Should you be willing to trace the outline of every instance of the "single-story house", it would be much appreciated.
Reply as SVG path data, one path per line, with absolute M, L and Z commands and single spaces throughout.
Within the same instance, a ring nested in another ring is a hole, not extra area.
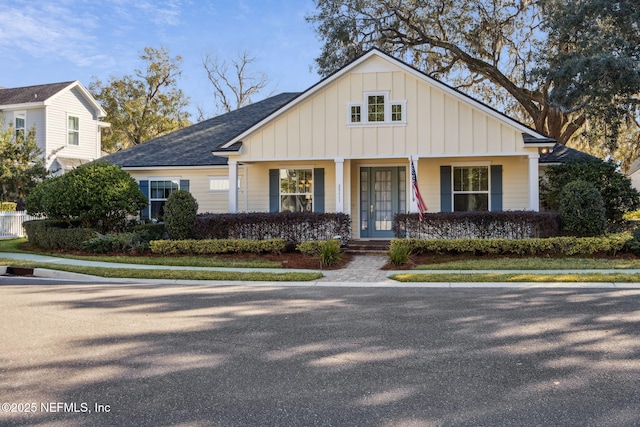
M 412 189 L 413 175 L 429 211 L 508 210 L 539 210 L 539 177 L 545 165 L 556 163 L 579 152 L 559 145 L 552 139 L 377 49 L 373 49 L 302 93 L 283 93 L 105 157 L 105 161 L 120 165 L 137 180 L 150 202 L 142 217 L 159 217 L 168 194 L 179 188 L 188 189 L 199 202 L 199 212 L 238 212 L 299 211 L 342 212 L 352 215 L 352 238 L 390 238 L 393 215 L 399 212 L 417 212 L 418 205 Z

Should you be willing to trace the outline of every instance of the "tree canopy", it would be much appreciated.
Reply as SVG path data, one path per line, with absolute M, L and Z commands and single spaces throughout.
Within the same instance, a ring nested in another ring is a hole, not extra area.
M 372 47 L 378 47 L 400 58 L 419 69 L 491 104 L 564 144 L 585 129 L 585 123 L 605 118 L 615 125 L 608 130 L 608 142 L 617 137 L 615 123 L 631 113 L 640 92 L 640 70 L 638 66 L 639 8 L 634 7 L 635 0 L 581 0 L 569 2 L 564 0 L 315 0 L 317 11 L 307 17 L 324 42 L 320 56 L 316 60 L 320 74 L 326 76 Z M 605 71 L 606 78 L 598 78 Z
M 189 113 L 184 111 L 189 101 L 177 86 L 178 79 L 181 75 L 180 64 L 183 59 L 179 56 L 171 57 L 166 48 L 157 49 L 147 46 L 140 58 L 144 64 L 144 68 L 136 70 L 134 76 L 111 77 L 106 84 L 98 79 L 91 83 L 89 88 L 96 99 L 103 107 L 107 113 L 106 119 L 111 125 L 103 135 L 103 150 L 113 152 L 120 148 L 136 145 L 186 126 L 189 124 Z
M 17 134 L 12 125 L 4 128 L 4 117 L 0 114 L 0 170 L 0 201 L 12 201 L 24 199 L 33 188 L 46 177 L 47 173 L 45 166 L 45 161 L 42 155 L 42 150 L 37 146 L 35 128 L 31 128 L 25 135 L 21 132 Z

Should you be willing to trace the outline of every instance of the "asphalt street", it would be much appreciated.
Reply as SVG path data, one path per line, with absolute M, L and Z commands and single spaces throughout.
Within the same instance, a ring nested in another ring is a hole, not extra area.
M 97 425 L 140 426 L 506 426 L 640 426 L 640 289 L 580 289 L 295 287 L 232 285 L 85 284 L 4 277 L 0 279 L 0 425 L 92 426 Z

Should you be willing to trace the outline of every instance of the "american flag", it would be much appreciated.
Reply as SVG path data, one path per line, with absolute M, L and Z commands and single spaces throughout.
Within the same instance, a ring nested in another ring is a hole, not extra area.
M 420 193 L 418 186 L 417 180 L 417 176 L 413 161 L 412 159 L 411 164 L 411 176 L 413 192 L 415 199 L 417 201 L 418 213 L 420 222 L 423 220 L 423 213 L 427 213 L 428 209 Z

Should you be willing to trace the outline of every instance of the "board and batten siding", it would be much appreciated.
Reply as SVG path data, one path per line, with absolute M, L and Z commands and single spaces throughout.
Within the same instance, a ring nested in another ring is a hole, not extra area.
M 298 159 L 343 157 L 347 158 L 421 156 L 456 156 L 524 152 L 521 132 L 467 102 L 444 91 L 425 80 L 400 68 L 382 58 L 372 58 L 350 72 L 327 85 L 243 139 L 243 151 L 238 160 Z M 348 103 L 363 102 L 366 92 L 388 92 L 388 101 L 405 101 L 406 124 L 348 125 L 347 120 Z
M 209 191 L 209 177 L 228 177 L 228 171 L 227 167 L 213 167 L 205 169 L 174 169 L 140 170 L 128 169 L 127 172 L 137 181 L 153 179 L 152 180 L 172 179 L 189 180 L 189 192 L 194 196 L 198 203 L 198 213 L 224 213 L 228 212 L 228 191 Z M 238 194 L 238 203 L 239 211 L 244 211 L 244 175 L 243 168 L 239 167 L 240 187 Z
M 46 155 L 61 147 L 66 147 L 58 152 L 56 156 L 63 157 L 92 160 L 100 157 L 99 136 L 98 118 L 95 109 L 86 99 L 76 87 L 59 94 L 46 110 L 48 127 L 46 131 L 47 145 Z M 68 145 L 68 123 L 67 119 L 68 115 L 79 117 L 79 146 Z

